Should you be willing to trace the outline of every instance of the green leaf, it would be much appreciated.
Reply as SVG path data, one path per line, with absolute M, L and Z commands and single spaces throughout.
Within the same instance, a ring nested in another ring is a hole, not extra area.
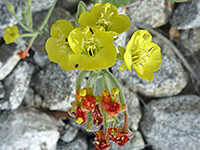
M 190 1 L 188 0 L 167 0 L 171 3 L 176 3 L 174 2 L 178 3 Z
M 85 3 L 82 1 L 80 1 L 78 5 L 76 16 L 76 21 L 78 21 L 78 19 L 83 12 L 87 11 L 87 7 Z
M 126 5 L 132 0 L 92 0 L 93 4 L 101 2 L 101 3 L 106 2 L 108 2 L 116 6 L 116 7 L 120 7 L 122 5 Z

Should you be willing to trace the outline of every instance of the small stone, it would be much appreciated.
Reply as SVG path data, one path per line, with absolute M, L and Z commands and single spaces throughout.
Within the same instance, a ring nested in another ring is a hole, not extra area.
M 88 147 L 87 142 L 85 137 L 81 136 L 78 137 L 73 141 L 69 143 L 61 142 L 63 141 L 58 142 L 56 150 L 81 150 L 79 149 L 84 150 L 88 150 Z
M 29 85 L 33 71 L 34 70 L 33 66 L 24 61 L 23 61 L 18 64 L 18 65 L 10 75 L 4 80 L 6 92 L 7 92 L 6 96 L 3 101 L 4 102 L 0 104 L 0 110 L 5 110 L 11 109 L 13 110 L 18 108 L 21 104 L 29 87 Z
M 190 1 L 183 3 L 182 3 L 179 5 L 178 5 L 173 14 L 170 20 L 170 23 L 175 27 L 178 29 L 188 29 L 200 27 L 200 1 L 198 0 L 192 0 L 194 1 Z
M 71 105 L 70 103 L 74 100 L 75 100 L 75 83 L 77 75 L 77 71 L 68 71 L 62 70 L 58 64 L 52 63 L 48 63 L 45 68 L 38 73 L 33 79 L 34 88 L 36 92 L 36 94 L 39 94 L 43 99 L 42 103 L 42 107 L 47 108 L 51 110 L 61 110 L 65 111 L 72 106 Z
M 5 92 L 4 86 L 3 85 L 1 81 L 0 83 L 0 100 L 4 98 L 6 93 Z
M 59 138 L 59 134 L 57 126 L 59 124 L 56 120 L 41 112 L 35 109 L 26 107 L 23 107 L 19 109 L 11 112 L 4 111 L 0 116 L 0 149 L 3 150 L 13 150 L 13 148 L 16 150 L 49 150 L 56 150 L 56 145 Z
M 77 136 L 78 130 L 79 129 L 69 124 L 68 123 L 65 127 L 63 134 L 62 133 L 61 138 L 64 142 L 68 143 L 72 141 L 72 139 L 73 141 L 76 136 Z
M 135 22 L 149 26 L 153 28 L 159 27 L 165 24 L 166 24 L 171 13 L 168 11 L 167 6 L 165 2 L 165 0 L 135 0 L 137 1 L 132 1 L 131 3 L 127 5 L 128 13 L 128 14 L 130 17 L 132 23 L 134 24 Z
M 200 114 L 200 97 L 193 95 L 183 95 L 179 96 L 150 101 L 144 109 L 144 113 L 143 118 L 140 125 L 142 132 L 148 144 L 152 145 L 152 147 L 156 149 L 169 150 L 175 150 L 173 149 L 182 150 L 198 150 L 200 146 Z

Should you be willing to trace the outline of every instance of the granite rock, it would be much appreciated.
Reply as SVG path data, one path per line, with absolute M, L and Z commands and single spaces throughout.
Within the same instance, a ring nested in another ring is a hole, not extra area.
M 76 139 L 69 143 L 67 143 L 60 141 L 58 142 L 56 150 L 81 150 L 79 149 L 84 150 L 88 150 L 88 146 L 86 138 L 84 136 L 80 136 L 76 138 Z
M 6 93 L 5 97 L 0 102 L 0 110 L 6 110 L 11 109 L 13 110 L 18 108 L 21 104 L 29 87 L 30 82 L 32 73 L 34 69 L 33 66 L 24 61 L 21 61 L 14 70 L 4 81 L 4 82 Z
M 1 81 L 0 84 L 0 100 L 4 98 L 6 93 L 4 86 Z
M 20 40 L 17 45 L 15 44 L 10 44 L 8 45 L 4 44 L 0 46 L 1 51 L 0 58 L 0 80 L 3 80 L 14 68 L 17 64 L 19 62 L 20 58 L 21 57 L 17 56 L 17 51 L 18 53 L 21 49 L 25 49 L 26 48 L 25 41 L 21 40 Z
M 170 22 L 172 25 L 178 29 L 188 29 L 200 27 L 200 1 L 198 0 L 194 0 L 185 3 L 181 3 L 175 10 L 170 20 Z
M 71 108 L 70 102 L 71 102 L 76 99 L 75 98 L 75 83 L 77 75 L 77 71 L 65 71 L 60 68 L 58 64 L 52 63 L 50 63 L 46 65 L 44 69 L 39 72 L 33 79 L 34 88 L 36 92 L 36 94 L 40 95 L 42 97 L 42 101 L 41 106 L 45 108 L 47 108 L 51 110 L 62 110 L 66 111 L 70 106 Z
M 144 114 L 140 126 L 143 134 L 148 144 L 152 145 L 154 150 L 155 149 L 170 150 L 174 149 L 185 150 L 198 150 L 200 146 L 200 117 L 199 118 L 200 110 L 200 97 L 193 95 L 183 95 L 179 96 L 154 100 L 147 104 L 144 110 Z
M 127 5 L 128 10 L 128 14 L 130 17 L 132 23 L 134 24 L 134 22 L 140 23 L 151 27 L 154 28 L 159 27 L 165 24 L 166 24 L 171 13 L 168 11 L 167 6 L 165 2 L 165 0 L 135 0 L 137 1 L 132 1 L 131 3 Z
M 74 140 L 78 133 L 78 128 L 75 127 L 69 124 L 67 124 L 64 129 L 63 133 L 61 135 L 61 140 L 67 143 L 68 143 Z
M 0 116 L 0 139 L 1 137 L 0 145 L 0 149 L 3 150 L 13 150 L 13 148 L 16 150 L 34 150 L 56 150 L 56 144 L 59 138 L 59 134 L 57 126 L 58 122 L 54 119 L 43 113 L 35 109 L 26 107 L 27 108 L 21 108 L 17 110 L 10 112 L 4 111 Z

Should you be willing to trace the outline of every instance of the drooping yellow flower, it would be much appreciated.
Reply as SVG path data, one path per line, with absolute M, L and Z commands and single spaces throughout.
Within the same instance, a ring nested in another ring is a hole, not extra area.
M 19 37 L 18 31 L 18 27 L 14 25 L 15 26 L 8 26 L 4 31 L 4 40 L 6 44 L 8 44 L 12 43 L 17 40 L 18 35 Z
M 146 30 L 137 30 L 133 35 L 127 45 L 126 50 L 124 54 L 124 61 L 127 68 L 131 71 L 131 67 L 133 67 L 136 71 L 139 76 L 143 79 L 148 81 L 152 81 L 153 79 L 153 72 L 157 71 L 160 68 L 161 64 L 162 58 L 160 50 L 160 47 L 156 44 L 152 42 L 152 37 L 150 33 Z
M 109 3 L 97 3 L 99 4 L 95 4 L 91 9 L 91 12 L 83 12 L 78 20 L 78 23 L 83 26 L 85 25 L 94 26 L 102 26 L 106 31 L 110 31 L 114 34 L 112 35 L 117 35 L 122 33 L 127 30 L 130 26 L 130 21 L 129 17 L 123 14 L 119 14 L 118 16 L 118 9 L 113 5 Z
M 74 28 L 68 21 L 63 19 L 64 20 L 60 20 L 56 21 L 57 22 L 53 24 L 50 32 L 51 36 L 46 42 L 46 50 L 49 58 L 52 62 L 59 63 L 60 67 L 65 70 L 74 70 L 75 68 L 69 60 L 69 57 L 73 52 L 69 46 L 68 39 L 69 34 Z
M 116 56 L 117 54 L 116 49 L 113 43 L 113 35 L 108 32 L 104 31 L 103 27 L 99 29 L 87 26 L 82 26 L 84 27 L 79 27 L 75 28 L 72 32 L 70 32 L 68 40 L 69 44 L 72 49 L 74 53 L 69 56 L 69 60 L 72 62 L 76 69 L 91 71 L 92 70 L 103 69 L 108 68 L 114 65 L 116 61 Z

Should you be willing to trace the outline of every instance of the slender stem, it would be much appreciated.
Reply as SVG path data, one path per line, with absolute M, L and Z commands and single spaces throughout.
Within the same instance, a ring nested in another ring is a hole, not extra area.
M 42 30 L 45 26 L 47 23 L 47 22 L 49 19 L 51 15 L 56 4 L 57 0 L 54 0 L 54 1 L 50 9 L 49 10 L 47 15 L 43 21 L 40 27 L 39 26 L 39 30 Z
M 32 45 L 34 41 L 37 37 L 39 33 L 37 33 L 30 39 L 29 44 L 29 46 L 33 46 Z
M 19 37 L 32 37 L 38 33 L 23 33 L 25 34 L 20 34 Z
M 32 12 L 29 4 L 28 7 L 28 15 L 30 16 L 28 16 L 30 20 L 30 25 L 29 23 L 30 26 L 28 27 L 32 28 L 33 23 L 32 16 Z
M 91 131 L 92 125 L 92 115 L 91 117 L 92 111 L 88 111 L 90 112 L 87 112 L 87 116 L 86 121 L 87 125 L 86 123 L 86 129 L 88 132 Z
M 78 76 L 76 80 L 76 90 L 79 90 L 81 87 L 81 83 L 84 77 L 88 72 L 89 71 L 82 71 Z
M 25 29 L 24 30 L 28 31 L 29 32 L 33 32 L 33 30 L 24 25 L 19 19 L 14 12 L 13 15 L 21 27 Z
M 128 114 L 126 113 L 124 113 L 124 124 L 122 130 L 123 131 L 125 132 L 128 131 Z
M 103 78 L 103 83 L 105 90 L 108 90 L 106 91 L 111 92 L 112 87 L 111 82 L 107 74 L 103 73 L 103 77 L 102 80 Z
M 126 104 L 125 98 L 120 84 L 116 78 L 108 71 L 106 70 L 101 70 L 104 72 L 107 74 L 109 74 L 107 75 L 111 78 L 110 79 L 115 86 L 119 89 L 119 99 L 121 104 Z
M 108 124 L 107 119 L 106 121 L 107 116 L 106 112 L 104 112 L 103 121 L 104 125 L 104 129 L 108 129 Z

